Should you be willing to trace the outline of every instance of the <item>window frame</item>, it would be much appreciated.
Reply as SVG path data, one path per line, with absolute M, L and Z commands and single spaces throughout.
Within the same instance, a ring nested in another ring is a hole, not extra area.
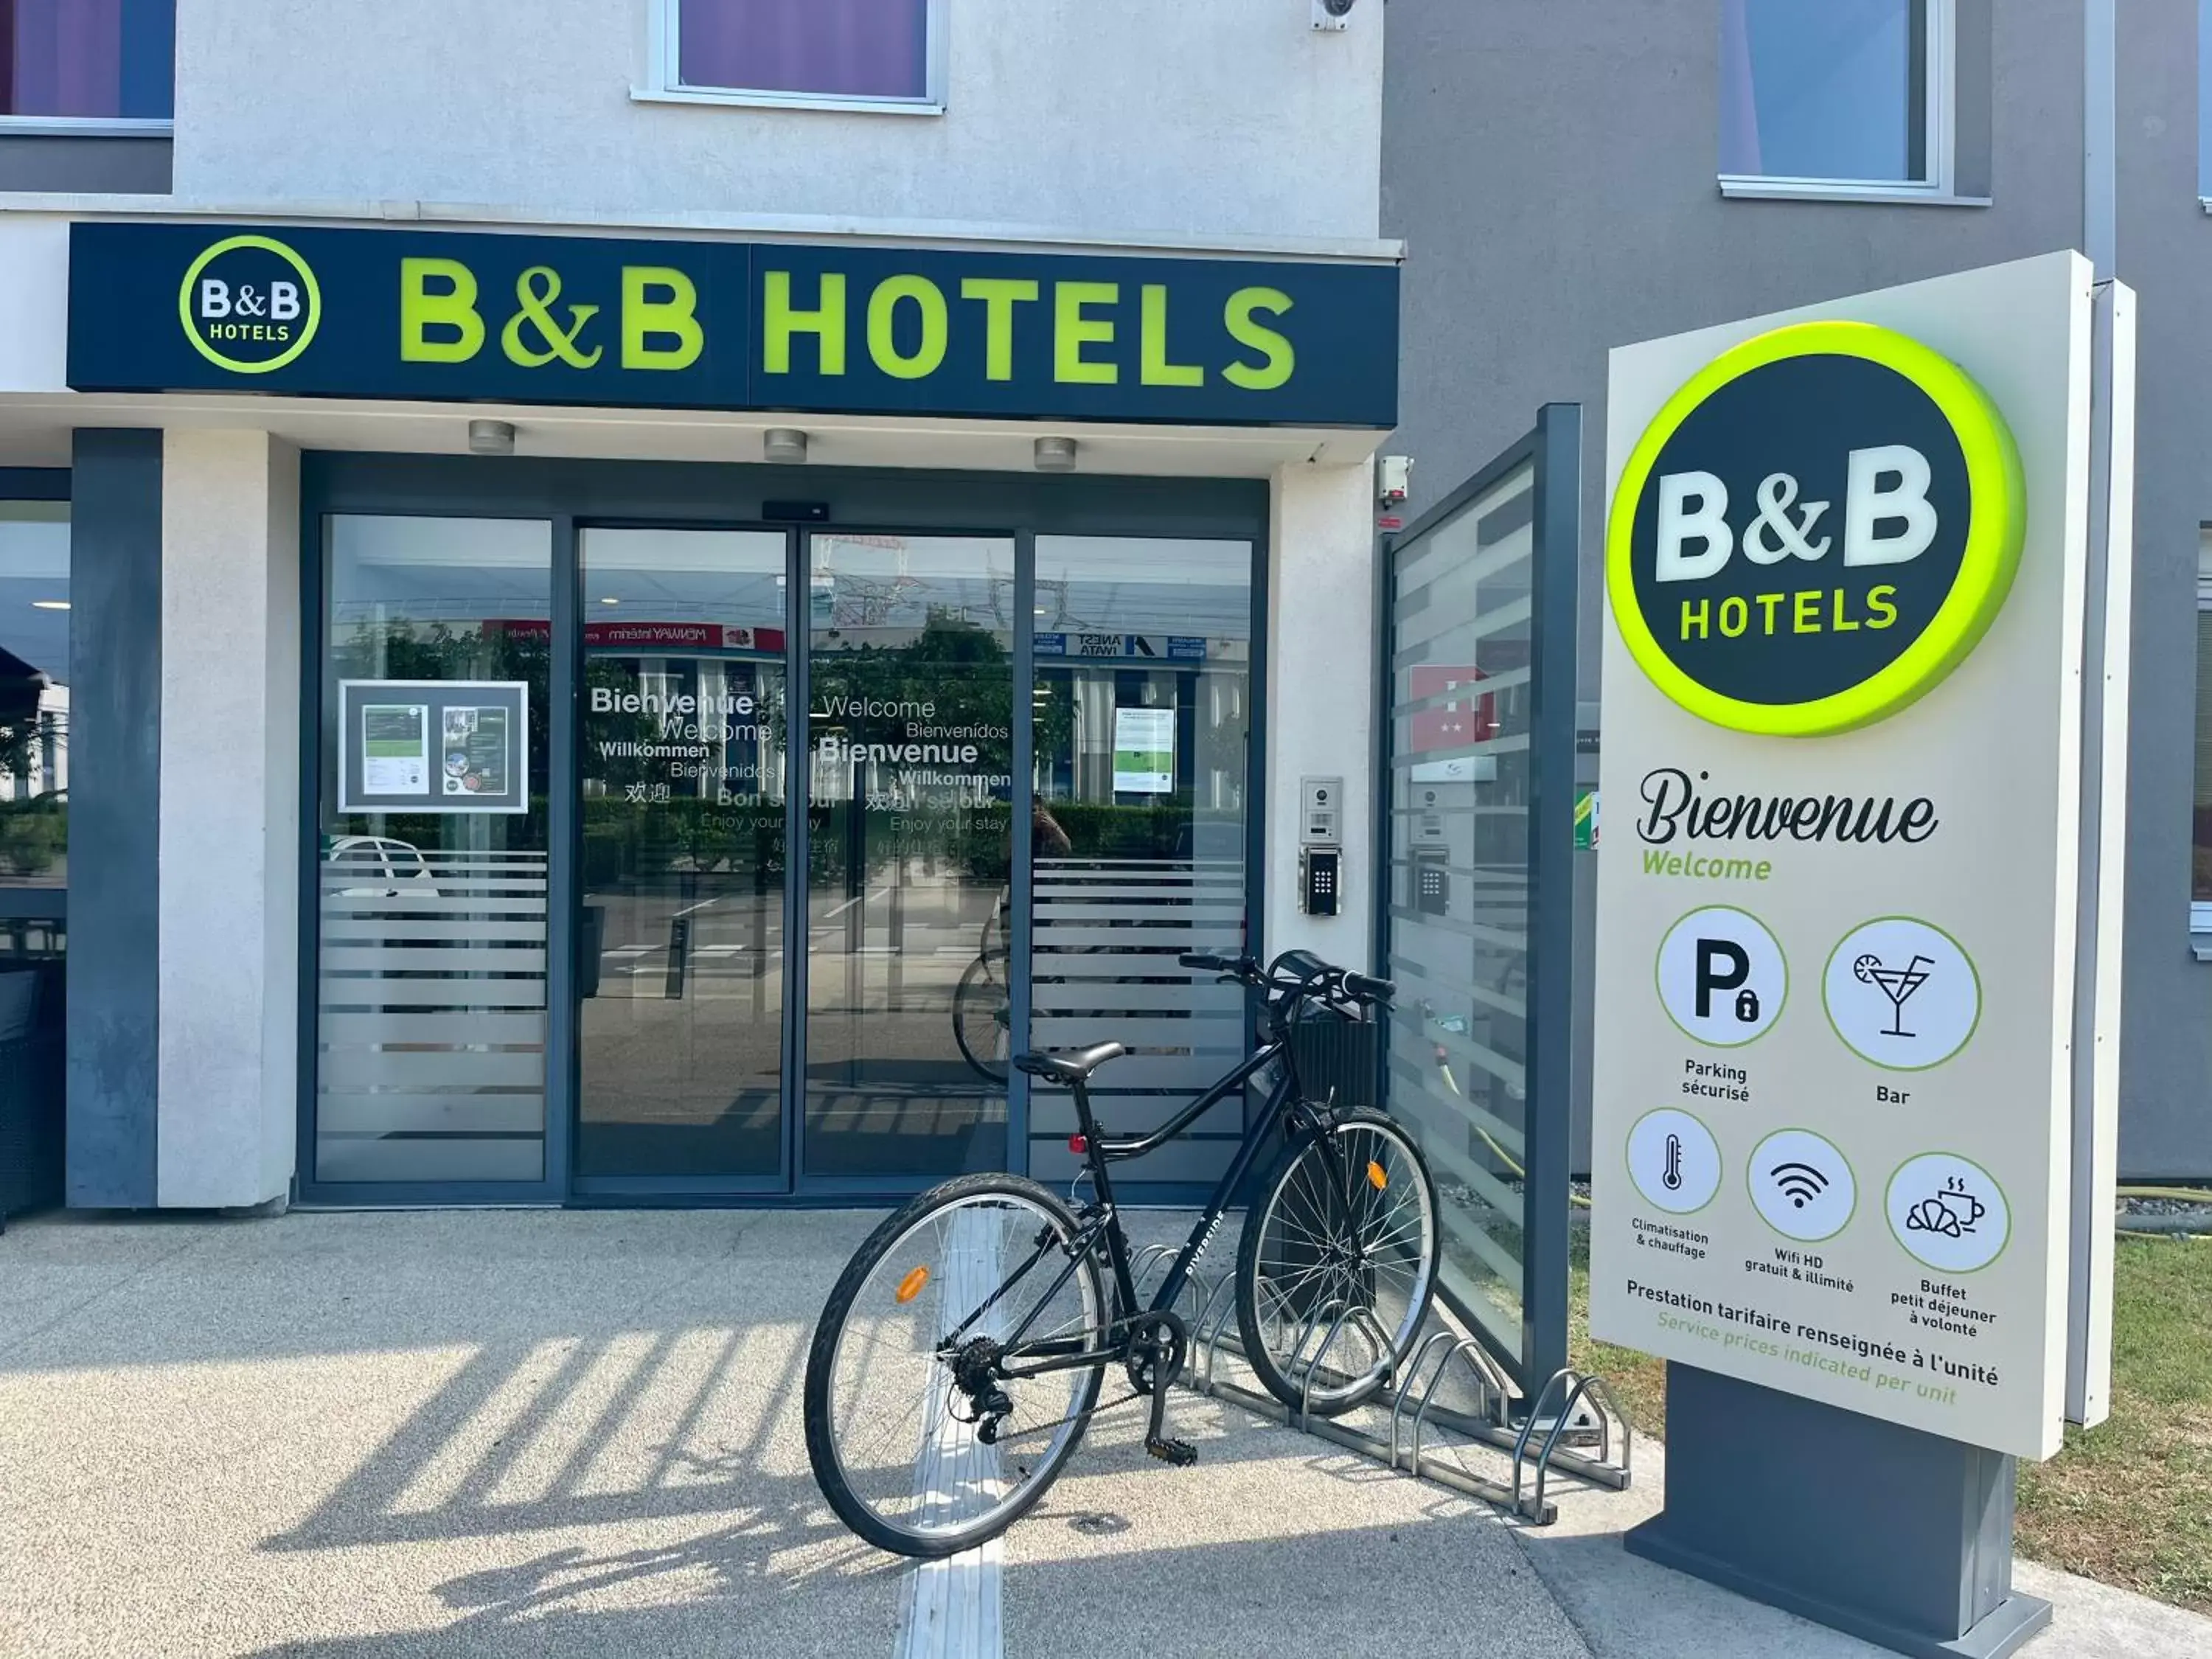
M 1922 116 L 1927 178 L 1919 180 L 1834 179 L 1759 173 L 1717 173 L 1721 194 L 1731 198 L 1829 200 L 1988 205 L 1988 198 L 1964 198 L 1957 193 L 1958 15 L 1956 0 L 1925 0 L 1927 32 Z
M 29 137 L 96 138 L 146 138 L 173 136 L 174 128 L 175 58 L 174 55 L 175 0 L 169 0 L 167 28 L 161 36 L 167 52 L 171 115 L 156 117 L 35 115 L 0 112 L 0 137 Z M 148 43 L 141 35 L 125 34 L 119 46 L 125 70 L 131 64 L 134 50 L 143 53 Z
M 635 101 L 695 104 L 901 115 L 936 116 L 945 112 L 950 0 L 925 0 L 927 78 L 925 92 L 920 98 L 865 97 L 845 94 L 816 94 L 780 89 L 753 89 L 694 85 L 682 80 L 680 58 L 680 9 L 685 0 L 650 0 L 647 84 L 632 91 Z
M 2197 962 L 2212 962 L 2212 900 L 2197 900 L 2195 896 L 2193 809 L 2196 781 L 2193 772 L 2195 735 L 2192 721 L 2192 797 L 2191 875 L 2189 919 L 2192 953 Z M 2196 611 L 2200 620 L 2212 610 L 2212 521 L 2200 526 L 2199 559 L 2196 586 Z M 2207 665 L 2201 659 L 2197 666 L 2200 682 Z M 2197 692 L 2200 707 L 2203 692 L 2201 684 Z
M 74 529 L 73 474 L 69 468 L 15 467 L 0 466 L 0 504 L 34 503 L 59 506 L 69 510 L 67 520 Z M 0 886 L 0 921 L 66 921 L 69 887 L 65 869 L 64 879 L 58 884 Z

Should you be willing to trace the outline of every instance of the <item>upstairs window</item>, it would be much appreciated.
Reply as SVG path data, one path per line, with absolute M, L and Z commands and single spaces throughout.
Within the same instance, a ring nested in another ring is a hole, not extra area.
M 944 0 L 661 0 L 661 91 L 664 94 L 722 100 L 934 109 L 941 103 L 939 80 Z
M 1954 19 L 1952 0 L 1723 0 L 1721 75 L 1721 172 L 1724 185 L 1731 181 L 1805 184 L 1812 193 L 1850 194 L 1853 186 L 1893 194 L 1900 190 L 1948 191 Z
M 9 122 L 103 125 L 121 122 L 167 122 L 173 111 L 174 0 L 0 0 L 0 126 Z

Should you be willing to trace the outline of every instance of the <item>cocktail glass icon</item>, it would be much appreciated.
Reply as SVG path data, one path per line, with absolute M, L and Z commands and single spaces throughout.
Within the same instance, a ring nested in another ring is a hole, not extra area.
M 1871 952 L 1857 957 L 1852 967 L 1855 978 L 1876 987 L 1893 1005 L 1893 1022 L 1882 1034 L 1900 1037 L 1912 1037 L 1917 1034 L 1901 1029 L 1902 1007 L 1928 980 L 1935 964 L 1932 957 L 1915 953 L 1903 968 L 1885 965 Z

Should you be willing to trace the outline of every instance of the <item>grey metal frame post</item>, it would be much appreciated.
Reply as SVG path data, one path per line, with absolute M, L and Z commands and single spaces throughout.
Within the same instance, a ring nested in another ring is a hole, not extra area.
M 1536 428 L 1532 568 L 1532 779 L 1528 833 L 1530 868 L 1527 1160 L 1522 1281 L 1524 1391 L 1530 1378 L 1553 1376 L 1567 1364 L 1573 985 L 1573 837 L 1580 541 L 1582 410 L 1577 404 L 1548 404 L 1540 410 Z
M 1390 945 L 1395 574 L 1402 554 L 1522 466 L 1532 467 L 1530 801 L 1528 819 L 1528 1160 L 1522 1194 L 1522 1329 L 1518 1353 L 1509 1353 L 1466 1308 L 1453 1310 L 1492 1353 L 1525 1399 L 1567 1365 L 1573 989 L 1573 830 L 1582 482 L 1580 404 L 1549 403 L 1540 409 L 1535 426 L 1425 512 L 1407 530 L 1382 538 L 1376 573 L 1377 684 L 1374 748 L 1378 775 L 1373 805 L 1375 954 L 1379 971 L 1389 971 Z M 1388 1025 L 1381 1063 L 1388 1101 Z

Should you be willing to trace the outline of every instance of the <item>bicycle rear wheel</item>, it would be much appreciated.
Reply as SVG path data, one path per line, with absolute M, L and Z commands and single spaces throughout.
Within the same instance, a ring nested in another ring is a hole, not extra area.
M 921 1195 L 884 1223 L 860 1247 L 833 1289 L 811 1345 L 803 1413 L 809 1459 L 823 1495 L 853 1531 L 881 1548 L 922 1559 L 951 1555 L 995 1536 L 1040 1499 L 1076 1447 L 1099 1391 L 1105 1362 L 998 1382 L 1008 1408 L 990 1444 L 980 1438 L 971 1395 L 955 1382 L 955 1358 L 988 1364 L 978 1344 L 1082 1338 L 1090 1347 L 1103 1342 L 1106 1304 L 1097 1257 L 1087 1252 L 1072 1263 L 1064 1250 L 1079 1229 L 1069 1209 L 1047 1188 L 1015 1176 L 988 1174 L 959 1177 Z
M 1439 1249 L 1437 1204 L 1430 1173 L 1407 1133 L 1381 1113 L 1359 1109 L 1338 1117 L 1324 1136 L 1310 1133 L 1291 1141 L 1261 1183 L 1248 1210 L 1237 1261 L 1238 1316 L 1246 1358 L 1265 1387 L 1287 1406 L 1331 1417 L 1352 1409 L 1382 1388 L 1418 1341 L 1434 1291 Z
M 956 1042 L 966 1062 L 987 1080 L 1003 1085 L 1009 1078 L 1011 1041 L 1010 1001 L 1007 982 L 988 958 L 980 958 L 968 964 L 957 987 L 953 1001 L 953 1023 Z

